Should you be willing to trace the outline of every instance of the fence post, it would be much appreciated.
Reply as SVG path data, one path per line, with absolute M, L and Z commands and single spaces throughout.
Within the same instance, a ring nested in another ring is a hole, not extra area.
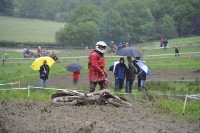
M 184 114 L 185 109 L 187 100 L 188 94 L 186 94 L 184 105 L 182 114 Z
M 20 80 L 18 83 L 18 88 L 20 88 Z
M 30 96 L 30 86 L 28 84 L 28 99 Z

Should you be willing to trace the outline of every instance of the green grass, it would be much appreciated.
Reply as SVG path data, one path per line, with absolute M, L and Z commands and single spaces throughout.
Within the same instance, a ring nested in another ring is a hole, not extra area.
M 183 101 L 179 100 L 170 100 L 163 99 L 159 101 L 152 107 L 152 109 L 155 113 L 159 113 L 168 114 L 174 115 L 182 118 L 193 119 L 199 120 L 200 118 L 200 104 L 196 101 L 193 100 L 189 102 L 187 102 L 186 107 L 183 113 Z
M 32 42 L 51 43 L 55 43 L 55 33 L 60 30 L 59 29 L 64 27 L 65 23 L 62 23 L 50 21 L 46 21 L 34 19 L 15 18 L 9 17 L 0 16 L 0 41 L 4 41 L 21 42 Z

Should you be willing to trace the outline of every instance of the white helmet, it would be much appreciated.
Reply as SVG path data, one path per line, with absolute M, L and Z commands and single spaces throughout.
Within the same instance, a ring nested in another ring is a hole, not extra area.
M 102 53 L 104 53 L 107 46 L 105 42 L 101 41 L 100 41 L 96 43 L 96 50 Z M 102 50 L 100 47 L 101 45 L 103 48 Z

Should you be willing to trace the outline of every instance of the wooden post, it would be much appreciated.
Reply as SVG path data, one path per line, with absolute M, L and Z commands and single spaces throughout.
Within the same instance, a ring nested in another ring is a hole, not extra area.
M 184 114 L 185 109 L 187 100 L 188 94 L 186 94 L 184 105 L 182 114 Z
M 20 80 L 18 83 L 18 88 L 20 88 Z

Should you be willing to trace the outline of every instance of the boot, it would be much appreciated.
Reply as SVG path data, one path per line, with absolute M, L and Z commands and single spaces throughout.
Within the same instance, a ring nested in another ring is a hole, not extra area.
M 138 90 L 138 92 L 142 92 L 143 91 L 141 87 L 139 87 Z
M 141 91 L 141 87 L 138 87 L 138 92 Z
M 124 90 L 127 92 L 125 93 L 129 93 L 129 90 L 128 89 Z

